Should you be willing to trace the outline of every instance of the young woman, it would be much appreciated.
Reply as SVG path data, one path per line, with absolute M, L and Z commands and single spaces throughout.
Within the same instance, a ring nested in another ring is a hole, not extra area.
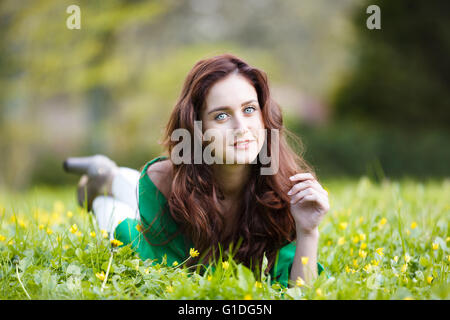
M 167 155 L 158 157 L 148 162 L 139 172 L 128 168 L 118 167 L 109 159 L 100 155 L 89 157 L 67 159 L 64 164 L 66 171 L 83 173 L 78 190 L 80 204 L 86 202 L 97 218 L 100 228 L 108 230 L 112 236 L 126 244 L 130 243 L 142 259 L 161 259 L 166 254 L 168 264 L 185 260 L 194 247 L 200 254 L 193 263 L 202 262 L 206 264 L 218 255 L 219 245 L 226 250 L 232 243 L 234 258 L 251 268 L 260 268 L 265 253 L 268 260 L 266 272 L 270 272 L 272 280 L 285 285 L 294 284 L 298 277 L 309 283 L 323 268 L 317 261 L 318 225 L 329 209 L 328 194 L 321 186 L 308 164 L 290 148 L 285 137 L 289 132 L 283 126 L 281 110 L 271 97 L 266 74 L 229 53 L 198 61 L 187 76 L 182 91 L 168 122 L 163 142 Z

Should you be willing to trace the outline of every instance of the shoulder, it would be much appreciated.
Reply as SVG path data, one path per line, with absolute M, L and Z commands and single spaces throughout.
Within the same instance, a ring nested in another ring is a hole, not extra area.
M 161 192 L 165 196 L 167 200 L 171 191 L 171 185 L 173 172 L 171 160 L 167 159 L 162 161 L 158 161 L 148 166 L 146 174 L 151 180 L 154 184 Z

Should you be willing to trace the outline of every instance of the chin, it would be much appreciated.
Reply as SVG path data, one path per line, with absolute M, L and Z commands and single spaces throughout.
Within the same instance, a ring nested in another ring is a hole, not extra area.
M 231 147 L 229 151 L 231 152 L 227 152 L 227 156 L 223 159 L 224 164 L 251 164 L 257 157 L 259 152 L 258 152 L 257 148 L 253 147 L 248 148 L 250 149 L 241 150 L 237 150 L 236 151 L 234 147 Z

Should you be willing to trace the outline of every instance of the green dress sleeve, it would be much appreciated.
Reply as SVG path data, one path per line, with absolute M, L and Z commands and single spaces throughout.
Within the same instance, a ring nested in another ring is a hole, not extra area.
M 294 259 L 296 248 L 295 242 L 291 242 L 285 246 L 280 249 L 277 255 L 274 265 L 270 271 L 271 278 L 271 282 L 275 283 L 277 282 L 285 287 L 288 287 L 288 283 L 292 266 Z M 319 276 L 324 270 L 324 267 L 318 262 L 317 264 L 318 268 L 318 272 Z

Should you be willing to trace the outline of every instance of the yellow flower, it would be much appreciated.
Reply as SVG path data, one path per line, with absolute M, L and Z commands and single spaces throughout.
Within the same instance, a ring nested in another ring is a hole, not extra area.
M 308 263 L 309 259 L 309 257 L 305 256 L 303 257 L 301 257 L 301 262 L 304 266 L 305 265 Z
M 407 264 L 403 264 L 401 268 L 401 272 L 404 273 L 406 272 L 407 268 Z
M 262 283 L 257 281 L 255 283 L 255 287 L 260 288 L 262 288 Z
M 366 239 L 366 235 L 364 233 L 360 233 L 362 234 L 359 234 L 360 241 L 364 241 Z
M 123 245 L 123 241 L 122 243 L 121 241 L 116 239 L 112 239 L 111 241 L 110 239 L 111 244 L 113 247 L 117 247 Z
M 447 255 L 447 259 L 450 263 L 450 255 Z
M 6 239 L 6 237 L 2 235 L 0 235 L 0 241 L 5 241 Z
M 371 263 L 373 266 L 378 266 L 380 261 L 378 260 L 372 260 Z
M 229 267 L 229 262 L 227 261 L 223 262 L 222 261 L 222 265 L 223 269 L 227 270 Z
M 366 258 L 367 254 L 367 252 L 363 250 L 359 250 L 359 256 L 362 258 Z
M 173 266 L 177 266 L 178 264 L 177 260 L 176 262 L 175 260 L 172 265 Z
M 350 267 L 349 269 L 348 265 L 346 265 L 345 268 L 346 273 L 349 273 L 350 271 Z
M 359 236 L 355 235 L 357 236 L 354 236 L 352 240 L 354 243 L 358 243 L 360 239 L 359 240 Z
M 372 270 L 372 266 L 369 262 L 369 264 L 365 265 L 363 269 L 368 273 L 370 273 Z
M 246 294 L 244 297 L 244 300 L 252 300 L 252 296 L 250 294 Z
M 350 255 L 353 256 L 354 250 L 353 248 L 350 248 Z
M 26 222 L 24 220 L 20 219 L 18 221 L 19 226 L 23 228 L 26 228 Z
M 433 279 L 433 277 L 432 276 L 428 276 L 426 279 L 428 284 L 432 284 L 431 283 Z
M 364 250 L 365 249 L 367 248 L 367 244 L 366 243 L 362 243 L 360 247 L 360 248 Z
M 96 234 L 93 230 L 92 233 L 91 231 L 89 235 L 93 238 L 97 237 L 96 236 Z
M 322 296 L 323 294 L 320 288 L 319 288 L 315 290 L 317 291 L 316 292 L 317 296 Z
M 407 297 L 406 297 L 402 300 L 414 300 L 414 298 L 409 296 Z
M 382 218 L 379 222 L 380 225 L 382 226 L 386 224 L 387 223 L 387 219 L 386 218 Z
M 407 236 L 408 235 L 409 236 L 411 232 L 410 231 L 408 228 L 406 231 Z
M 70 218 L 73 216 L 73 212 L 72 211 L 68 211 L 67 213 L 67 217 Z
M 398 261 L 398 256 L 394 256 L 393 260 L 396 262 Z
M 212 276 L 210 275 L 208 275 L 207 280 L 210 281 L 212 280 Z
M 172 285 L 171 287 L 170 285 L 166 287 L 166 292 L 171 293 L 175 290 L 174 289 Z
M 8 243 L 8 245 L 13 245 L 14 244 L 14 240 L 12 238 Z
M 78 231 L 74 234 L 78 237 L 82 235 L 83 234 L 79 231 Z
M 78 226 L 75 224 L 74 224 L 70 227 L 69 231 L 74 234 L 78 231 Z
M 338 240 L 338 245 L 343 245 L 345 242 L 345 238 L 344 237 L 340 237 Z
M 102 229 L 100 231 L 102 235 L 103 238 L 108 238 L 108 232 L 106 230 Z
M 98 279 L 102 281 L 104 281 L 105 277 L 105 275 L 103 271 L 101 273 L 97 273 L 95 274 Z
M 49 228 L 47 228 L 46 231 L 47 234 L 50 235 L 54 232 Z
M 327 242 L 327 246 L 330 246 L 332 244 L 331 240 L 328 240 Z
M 296 281 L 296 285 L 299 287 L 301 287 L 305 285 L 305 284 L 304 280 L 300 277 L 298 277 Z
M 145 268 L 144 271 L 145 274 L 149 274 L 149 268 Z
M 199 252 L 193 248 L 191 248 L 190 251 L 190 256 L 193 257 L 197 257 L 199 254 Z
M 439 244 L 437 243 L 432 243 L 432 248 L 433 250 L 437 250 L 439 248 Z
M 46 227 L 42 224 L 41 224 L 38 226 L 39 230 L 42 230 Z
M 340 224 L 338 225 L 341 230 L 345 230 L 347 228 L 348 224 L 347 222 L 340 222 L 342 223 L 338 223 Z
M 450 241 L 450 237 L 447 237 L 446 240 L 446 242 L 449 242 Z
M 65 250 L 66 250 L 71 246 L 68 245 L 64 245 L 63 248 Z
M 377 248 L 376 251 L 377 254 L 381 256 L 385 255 L 384 254 L 383 252 L 384 248 Z
M 354 267 L 358 267 L 358 264 L 356 259 L 353 259 L 353 265 Z
M 411 229 L 414 229 L 418 226 L 416 222 L 414 221 L 413 221 L 410 226 Z
M 141 226 L 142 225 L 137 224 L 139 225 L 136 225 L 136 229 L 138 232 L 142 232 L 143 230 Z
M 405 254 L 404 259 L 406 263 L 410 263 L 408 262 L 412 259 L 411 258 L 408 254 Z
M 359 223 L 362 223 L 364 219 L 364 218 L 362 215 L 359 219 Z

